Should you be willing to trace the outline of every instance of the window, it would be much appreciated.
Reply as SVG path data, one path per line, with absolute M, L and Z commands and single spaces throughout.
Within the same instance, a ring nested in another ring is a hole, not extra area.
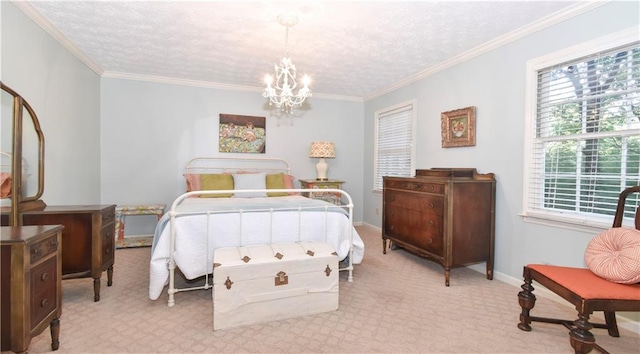
M 610 227 L 617 204 L 618 195 L 622 189 L 640 184 L 640 46 L 636 33 L 635 42 L 630 42 L 624 35 L 615 40 L 609 39 L 602 42 L 604 46 L 597 48 L 589 44 L 590 52 L 574 48 L 565 52 L 571 54 L 539 59 L 528 63 L 529 102 L 527 132 L 525 185 L 524 192 L 524 216 L 542 220 L 550 220 L 597 227 Z M 627 200 L 627 217 L 632 217 L 635 209 L 639 204 L 637 198 Z
M 382 176 L 412 176 L 414 172 L 415 148 L 414 149 L 415 131 L 415 109 L 416 105 L 415 101 L 411 101 L 382 110 L 376 112 L 375 117 L 376 121 L 375 125 L 374 170 L 374 191 L 382 192 Z

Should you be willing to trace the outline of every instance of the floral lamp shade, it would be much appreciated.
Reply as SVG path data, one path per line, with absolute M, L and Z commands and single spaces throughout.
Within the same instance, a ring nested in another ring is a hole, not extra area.
M 310 156 L 308 157 L 315 158 L 335 158 L 335 148 L 334 143 L 330 142 L 322 141 L 311 142 Z
M 316 180 L 322 181 L 323 180 L 327 180 L 327 174 L 328 166 L 324 158 L 335 158 L 335 148 L 334 143 L 330 142 L 322 141 L 311 142 L 311 147 L 309 157 L 314 158 L 320 158 L 316 166 L 317 174 Z

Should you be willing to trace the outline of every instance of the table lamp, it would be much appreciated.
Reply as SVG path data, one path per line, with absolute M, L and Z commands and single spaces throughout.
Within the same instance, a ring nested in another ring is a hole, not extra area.
M 314 158 L 320 158 L 316 166 L 317 172 L 317 176 L 316 180 L 320 181 L 324 181 L 328 180 L 327 175 L 328 166 L 324 158 L 335 158 L 335 150 L 334 143 L 330 142 L 322 141 L 316 141 L 311 143 L 310 153 L 309 157 Z

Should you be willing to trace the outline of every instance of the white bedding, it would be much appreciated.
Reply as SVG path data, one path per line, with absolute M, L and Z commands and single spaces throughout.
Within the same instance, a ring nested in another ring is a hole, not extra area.
M 188 198 L 176 209 L 181 215 L 175 218 L 176 236 L 174 258 L 177 266 L 189 280 L 212 273 L 213 257 L 213 249 L 221 247 L 231 247 L 240 245 L 305 241 L 318 241 L 330 243 L 337 252 L 341 260 L 348 256 L 350 232 L 353 232 L 353 264 L 360 264 L 364 255 L 364 244 L 346 215 L 340 212 L 303 210 L 270 212 L 260 211 L 226 213 L 216 212 L 225 201 L 233 200 L 235 207 L 246 204 L 248 209 L 260 199 L 265 204 L 268 200 L 289 201 L 294 205 L 309 203 L 310 199 L 299 196 L 289 196 L 273 198 Z M 170 225 L 166 214 L 156 228 L 150 264 L 149 298 L 155 300 L 159 297 L 168 281 L 169 275 L 168 267 L 170 248 Z M 208 215 L 202 214 L 202 210 L 215 210 Z M 209 237 L 205 237 L 209 228 Z

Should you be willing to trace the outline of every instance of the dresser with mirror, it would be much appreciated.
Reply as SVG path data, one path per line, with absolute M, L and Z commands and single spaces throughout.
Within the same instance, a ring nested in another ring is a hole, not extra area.
M 32 338 L 50 326 L 52 339 L 52 351 L 58 348 L 59 326 L 62 306 L 61 297 L 61 280 L 75 278 L 93 278 L 94 301 L 100 301 L 101 277 L 106 271 L 108 287 L 112 285 L 115 256 L 115 205 L 47 205 L 42 199 L 44 188 L 44 168 L 45 142 L 38 118 L 28 102 L 14 90 L 0 82 L 1 89 L 0 106 L 1 120 L 0 161 L 2 178 L 0 201 L 1 207 L 2 287 L 1 301 L 2 305 L 2 351 L 26 352 Z
M 62 294 L 61 289 L 62 267 L 62 225 L 23 226 L 21 216 L 24 212 L 44 209 L 47 205 L 40 199 L 44 189 L 44 138 L 37 117 L 29 104 L 17 93 L 0 81 L 1 91 L 0 104 L 1 124 L 2 220 L 0 239 L 0 267 L 1 271 L 0 286 L 0 342 L 2 351 L 26 352 L 32 339 L 49 327 L 51 334 L 51 350 L 57 350 L 59 346 L 60 318 L 62 311 Z

